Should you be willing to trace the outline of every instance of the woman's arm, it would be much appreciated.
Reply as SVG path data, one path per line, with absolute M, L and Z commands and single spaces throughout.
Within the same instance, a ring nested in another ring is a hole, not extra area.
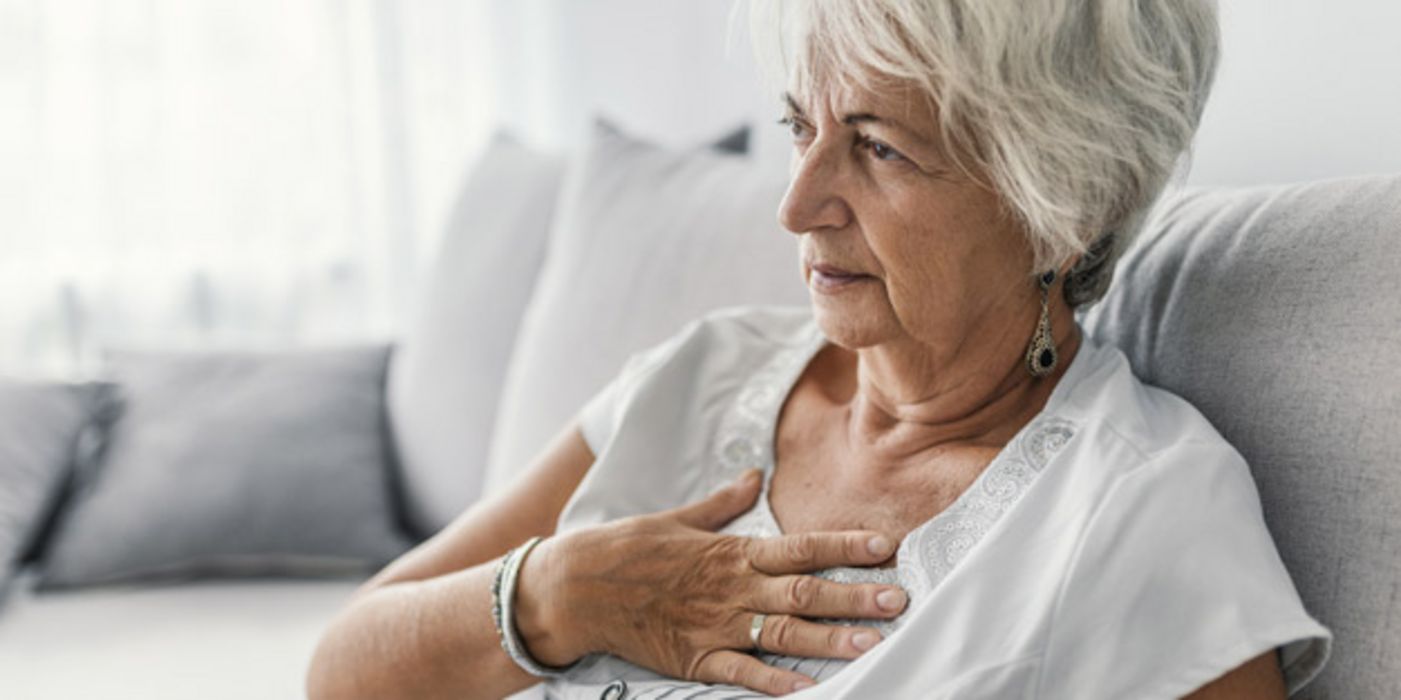
M 1186 696 L 1183 700 L 1277 700 L 1286 698 L 1287 692 L 1278 658 L 1277 649 L 1270 649 Z
M 696 502 L 668 511 L 577 529 L 544 542 L 525 560 L 516 597 L 519 613 L 515 621 L 530 653 L 543 663 L 563 666 L 589 653 L 610 653 L 674 678 L 735 684 L 778 695 L 812 680 L 791 670 L 771 667 L 743 652 L 752 646 L 748 629 L 756 612 L 772 613 L 760 634 L 765 649 L 779 654 L 855 659 L 866 648 L 855 642 L 861 633 L 879 634 L 875 629 L 816 623 L 803 618 L 887 618 L 898 615 L 906 599 L 877 597 L 892 587 L 875 584 L 840 584 L 804 574 L 837 566 L 869 566 L 886 560 L 895 550 L 892 541 L 871 531 L 796 534 L 763 540 L 716 534 L 716 529 L 753 506 L 762 482 L 756 469 L 744 478 Z M 364 585 L 328 630 L 314 654 L 306 685 L 309 698 L 371 698 L 500 697 L 532 685 L 536 680 L 517 668 L 500 648 L 489 610 L 495 562 L 511 547 L 533 535 L 552 534 L 559 512 L 594 461 L 576 426 L 572 426 L 553 441 L 522 481 L 501 497 L 472 508 L 440 534 L 404 556 Z
M 496 559 L 531 537 L 553 534 L 561 511 L 595 460 L 576 422 L 571 422 L 546 448 L 524 475 L 505 492 L 473 505 L 440 532 L 390 564 L 363 585 L 356 596 L 395 582 L 423 580 Z
M 499 496 L 474 505 L 436 535 L 400 557 L 363 584 L 320 641 L 308 670 L 307 691 L 309 698 L 365 698 L 500 697 L 532 685 L 536 680 L 518 669 L 502 650 L 490 618 L 490 591 L 496 562 L 511 548 L 532 536 L 552 534 L 560 512 L 595 459 L 576 425 L 572 423 L 553 440 L 524 477 Z

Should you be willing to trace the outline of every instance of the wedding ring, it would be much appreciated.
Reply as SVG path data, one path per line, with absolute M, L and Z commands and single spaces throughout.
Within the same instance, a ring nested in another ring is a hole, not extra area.
M 749 637 L 755 650 L 761 650 L 760 639 L 767 614 L 761 613 L 757 613 L 752 619 L 749 631 Z

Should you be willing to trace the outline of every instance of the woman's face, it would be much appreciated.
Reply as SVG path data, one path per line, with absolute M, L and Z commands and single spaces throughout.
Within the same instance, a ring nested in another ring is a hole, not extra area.
M 794 145 L 788 189 L 778 216 L 784 227 L 800 236 L 802 271 L 809 288 L 817 322 L 829 339 L 849 349 L 914 339 L 941 355 L 954 354 L 979 326 L 1015 323 L 1035 316 L 1038 293 L 1030 272 L 1032 252 L 1023 234 L 1001 208 L 997 194 L 961 176 L 937 144 L 936 113 L 912 91 L 890 90 L 878 94 L 834 89 L 819 95 L 787 95 Z M 862 276 L 834 279 L 819 272 L 825 265 Z

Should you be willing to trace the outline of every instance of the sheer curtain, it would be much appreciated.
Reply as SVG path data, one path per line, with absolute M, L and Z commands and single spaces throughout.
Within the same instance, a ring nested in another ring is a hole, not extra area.
M 283 347 L 391 337 L 464 168 L 488 134 L 495 115 L 489 3 L 446 0 L 121 0 L 0 0 L 0 374 L 81 377 L 94 373 L 103 347 Z

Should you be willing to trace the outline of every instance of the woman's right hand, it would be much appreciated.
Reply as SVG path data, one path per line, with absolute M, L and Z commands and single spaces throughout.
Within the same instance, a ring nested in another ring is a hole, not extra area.
M 785 694 L 814 681 L 803 674 L 766 665 L 748 653 L 752 648 L 748 630 L 755 614 L 768 613 L 760 638 L 764 651 L 802 657 L 855 658 L 881 638 L 876 629 L 822 624 L 802 618 L 889 618 L 898 615 L 908 600 L 900 588 L 875 584 L 839 584 L 806 574 L 834 566 L 869 566 L 888 560 L 896 547 L 887 536 L 867 531 L 807 533 L 760 539 L 716 534 L 718 529 L 753 506 L 762 484 L 758 470 L 751 470 L 733 484 L 700 501 L 670 511 L 634 517 L 558 535 L 541 543 L 525 561 L 516 593 L 516 624 L 531 654 L 543 664 L 564 666 L 589 653 L 608 653 L 669 676 L 708 683 L 726 683 L 772 694 Z

